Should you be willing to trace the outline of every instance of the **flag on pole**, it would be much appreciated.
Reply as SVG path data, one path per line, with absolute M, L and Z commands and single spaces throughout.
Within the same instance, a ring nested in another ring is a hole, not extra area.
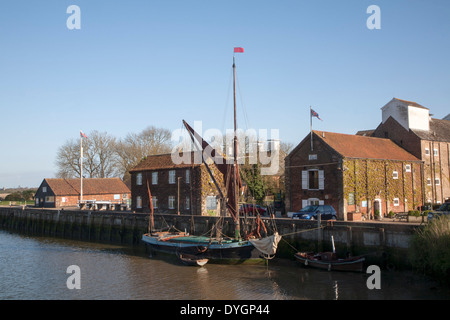
M 320 120 L 323 121 L 319 116 L 319 114 L 312 109 L 311 110 L 311 117 L 316 117 Z
M 88 137 L 80 130 L 80 136 L 86 138 Z
M 244 48 L 240 47 L 234 47 L 234 53 L 243 53 L 244 52 Z

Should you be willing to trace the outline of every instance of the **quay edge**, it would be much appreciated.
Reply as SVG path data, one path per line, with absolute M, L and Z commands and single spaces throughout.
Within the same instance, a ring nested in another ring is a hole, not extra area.
M 276 218 L 274 226 L 283 237 L 279 244 L 276 258 L 294 259 L 293 255 L 297 250 L 306 251 L 331 250 L 331 236 L 333 236 L 336 250 L 338 254 L 365 255 L 367 264 L 376 264 L 383 268 L 410 268 L 409 253 L 409 248 L 412 236 L 418 228 L 423 228 L 419 224 L 405 223 L 363 222 L 335 221 L 331 223 L 323 221 L 319 230 L 317 222 L 297 220 L 286 218 Z M 31 235 L 56 237 L 95 242 L 102 242 L 129 245 L 144 245 L 142 241 L 142 235 L 148 231 L 148 214 L 119 211 L 95 211 L 46 209 L 27 207 L 0 207 L 0 229 Z M 193 234 L 203 234 L 209 231 L 217 219 L 217 217 L 165 214 L 155 214 L 155 228 L 173 226 L 179 230 L 186 230 Z M 224 227 L 224 234 L 233 235 L 233 223 L 231 219 L 225 218 Z

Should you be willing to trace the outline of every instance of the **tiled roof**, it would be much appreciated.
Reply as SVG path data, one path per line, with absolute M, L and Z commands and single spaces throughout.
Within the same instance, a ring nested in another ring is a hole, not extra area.
M 316 135 L 313 137 L 318 137 L 322 140 L 343 157 L 352 158 L 379 159 L 409 161 L 420 161 L 420 160 L 402 148 L 397 145 L 392 141 L 388 139 L 346 134 L 318 131 L 313 131 Z
M 420 108 L 427 109 L 429 109 L 415 102 L 411 101 L 404 100 L 393 97 L 395 98 L 392 98 L 398 101 L 402 102 L 408 105 Z
M 151 155 L 142 160 L 141 162 L 129 171 L 130 172 L 142 171 L 147 170 L 170 169 L 181 168 L 185 168 L 192 167 L 192 163 L 195 163 L 194 158 L 194 152 L 191 152 L 190 155 L 191 163 L 185 164 L 187 163 L 183 163 L 177 164 L 172 159 L 172 154 Z M 198 166 L 202 164 L 200 163 L 196 164 L 193 166 Z M 182 157 L 182 154 L 179 155 Z M 201 157 L 200 160 L 201 162 Z
M 84 178 L 83 181 L 83 194 L 89 195 L 106 194 L 119 194 L 130 193 L 130 191 L 120 178 Z M 80 179 L 45 179 L 48 185 L 56 195 L 79 195 L 81 192 L 81 186 Z
M 429 124 L 430 126 L 428 131 L 423 130 L 411 129 L 419 138 L 423 140 L 438 141 L 450 142 L 450 121 L 448 120 L 435 119 L 431 118 Z

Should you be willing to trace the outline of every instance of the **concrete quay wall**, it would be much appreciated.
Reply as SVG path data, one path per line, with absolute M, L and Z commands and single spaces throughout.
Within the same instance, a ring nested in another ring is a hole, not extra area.
M 262 219 L 271 230 L 276 229 L 283 238 L 279 245 L 277 257 L 286 258 L 292 258 L 295 251 L 311 251 L 332 250 L 331 236 L 333 236 L 335 247 L 338 254 L 350 253 L 354 255 L 364 254 L 368 262 L 380 265 L 384 267 L 401 266 L 408 266 L 409 249 L 412 236 L 420 226 L 416 224 L 406 223 L 360 222 L 338 221 L 331 222 L 321 221 L 320 228 L 317 221 L 292 220 L 288 218 Z M 88 241 L 118 243 L 129 245 L 141 245 L 141 236 L 147 232 L 149 224 L 149 215 L 122 211 L 105 211 L 67 210 L 13 207 L 0 207 L 0 229 L 14 231 L 32 235 L 60 237 Z M 156 229 L 173 227 L 178 230 L 185 231 L 198 235 L 209 235 L 217 217 L 164 214 L 155 214 L 154 221 Z M 234 225 L 231 218 L 224 218 L 223 225 L 223 232 L 231 237 L 234 233 Z M 248 218 L 248 221 L 253 222 L 255 218 Z

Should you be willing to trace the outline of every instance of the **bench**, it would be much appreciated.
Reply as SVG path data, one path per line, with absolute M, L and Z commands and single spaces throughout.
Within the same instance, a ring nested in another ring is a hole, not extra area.
M 401 221 L 403 220 L 408 221 L 408 214 L 406 213 L 398 213 L 394 215 L 393 220 L 394 222 L 396 218 L 397 219 L 399 220 L 397 221 Z

